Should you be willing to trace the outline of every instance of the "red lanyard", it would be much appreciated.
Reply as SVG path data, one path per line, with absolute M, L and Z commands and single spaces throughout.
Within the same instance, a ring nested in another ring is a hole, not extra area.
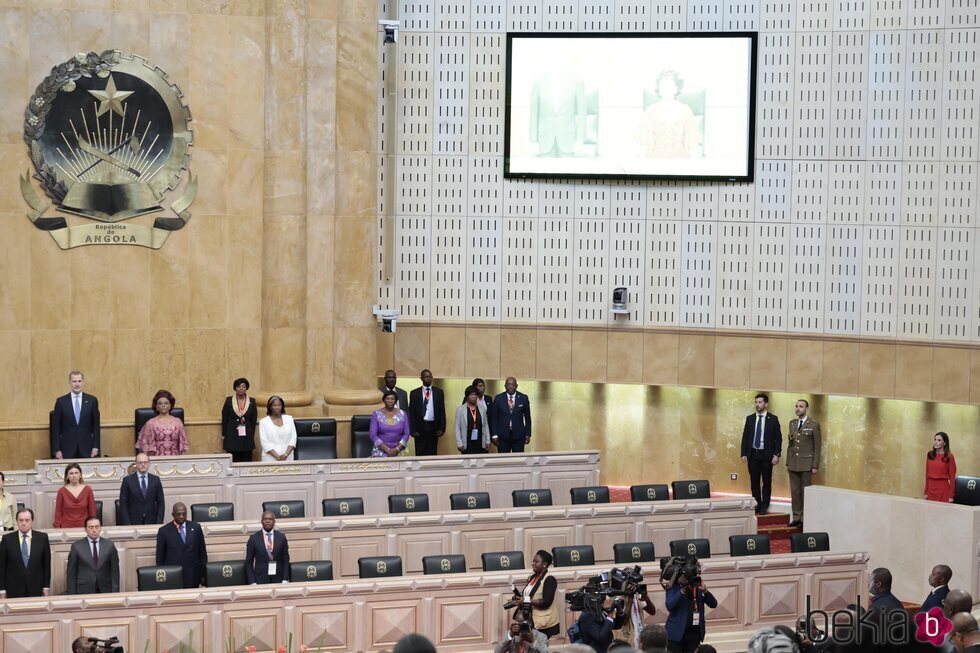
M 474 407 L 470 406 L 469 409 L 473 422 L 474 426 L 474 428 L 477 423 L 477 409 Z

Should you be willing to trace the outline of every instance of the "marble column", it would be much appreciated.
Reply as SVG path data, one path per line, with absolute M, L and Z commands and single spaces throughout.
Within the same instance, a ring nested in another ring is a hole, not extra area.
M 377 31 L 377 3 L 373 0 L 350 0 L 339 3 L 336 36 L 336 97 L 333 209 L 333 281 L 330 356 L 332 363 L 329 378 L 323 378 L 328 413 L 334 415 L 354 414 L 368 410 L 380 402 L 375 374 L 377 323 L 370 310 L 376 301 L 378 194 L 378 159 L 379 37 Z
M 262 348 L 260 385 L 258 395 L 281 394 L 289 406 L 303 406 L 312 403 L 312 395 L 307 388 L 306 352 L 307 334 L 307 236 L 306 79 L 307 73 L 306 42 L 307 0 L 266 0 L 267 46 L 265 64 L 265 139 L 263 195 L 264 207 L 261 261 L 262 269 Z

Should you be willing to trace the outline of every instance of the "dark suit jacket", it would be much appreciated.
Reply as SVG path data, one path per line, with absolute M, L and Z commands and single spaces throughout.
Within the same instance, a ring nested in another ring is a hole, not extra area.
M 603 617 L 598 618 L 588 612 L 582 612 L 577 623 L 582 637 L 581 643 L 590 647 L 598 653 L 604 653 L 613 641 L 613 631 L 622 628 L 626 616 L 615 616 L 612 622 Z
M 681 642 L 687 626 L 687 621 L 690 610 L 687 595 L 682 592 L 679 584 L 676 584 L 666 590 L 665 599 L 665 606 L 669 613 L 665 625 L 669 641 Z M 698 608 L 700 624 L 700 641 L 704 640 L 706 627 L 704 610 L 706 605 L 712 608 L 717 608 L 717 601 L 710 591 L 697 590 Z
M 82 392 L 80 420 L 76 425 L 73 405 L 70 393 L 57 398 L 54 406 L 53 427 L 51 437 L 51 457 L 55 458 L 55 452 L 61 451 L 66 459 L 73 456 L 77 451 L 77 457 L 90 457 L 91 449 L 100 449 L 100 415 L 97 397 Z
M 949 593 L 949 589 L 948 585 L 944 585 L 931 592 L 922 604 L 918 612 L 926 612 L 933 607 L 942 607 L 942 602 Z
M 767 411 L 766 415 L 763 436 L 763 451 L 765 456 L 769 458 L 775 455 L 781 455 L 782 436 L 778 417 Z M 749 457 L 752 452 L 756 421 L 756 412 L 746 417 L 741 444 L 741 456 Z
M 180 565 L 183 569 L 183 582 L 185 588 L 195 588 L 205 584 L 205 569 L 207 562 L 207 553 L 204 535 L 199 524 L 188 519 L 185 524 L 186 543 L 182 541 L 176 523 L 172 521 L 158 529 L 156 549 L 156 565 Z
M 255 399 L 251 397 L 247 397 L 249 404 L 244 414 L 246 435 L 242 437 L 238 435 L 239 418 L 233 407 L 234 396 L 227 397 L 222 409 L 221 420 L 221 427 L 223 442 L 223 449 L 227 452 L 234 452 L 251 451 L 255 449 L 255 432 L 258 418 L 258 414 Z
M 902 611 L 904 609 L 901 602 L 890 592 L 884 592 L 886 593 L 874 595 L 874 596 L 868 610 L 878 610 L 883 611 L 898 610 Z
M 508 396 L 506 392 L 500 393 L 492 399 L 490 420 L 492 437 L 497 437 L 503 440 L 523 440 L 531 437 L 531 415 L 529 398 L 526 394 L 516 391 L 513 411 L 509 408 Z
M 421 429 L 425 412 L 423 405 L 424 399 L 422 386 L 411 391 L 409 405 L 410 426 L 412 435 L 418 434 Z M 445 399 L 442 389 L 433 385 L 431 399 L 434 403 L 434 426 L 436 431 L 445 433 L 446 425 Z
M 8 598 L 31 597 L 42 597 L 42 588 L 51 588 L 51 553 L 47 534 L 36 530 L 32 530 L 28 567 L 24 567 L 21 554 L 20 541 L 21 534 L 18 529 L 4 535 L 0 543 L 0 590 L 5 590 Z
M 277 567 L 276 574 L 270 577 L 268 573 L 269 559 L 264 539 L 263 528 L 249 536 L 247 543 L 245 567 L 246 579 L 249 584 L 257 583 L 258 584 L 277 583 L 290 580 L 288 544 L 285 536 L 277 530 L 273 530 L 273 554 Z
M 398 407 L 402 410 L 408 412 L 409 404 L 409 399 L 406 391 L 396 385 L 394 389 L 398 399 Z M 387 387 L 382 384 L 380 391 L 383 393 L 387 390 Z
M 162 484 L 158 476 L 151 474 L 147 474 L 147 497 L 143 498 L 138 479 L 135 472 L 126 476 L 121 483 L 119 511 L 117 521 L 119 525 L 130 525 L 161 524 L 164 520 L 164 510 L 165 502 Z
M 99 542 L 99 560 L 97 568 L 93 563 L 91 541 L 86 537 L 73 543 L 70 549 L 67 564 L 67 594 L 117 593 L 120 588 L 118 551 L 111 541 L 101 536 Z

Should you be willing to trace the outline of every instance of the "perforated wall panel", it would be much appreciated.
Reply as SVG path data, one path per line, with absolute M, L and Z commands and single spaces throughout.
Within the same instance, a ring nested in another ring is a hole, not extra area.
M 386 251 L 385 233 L 391 233 L 394 276 L 387 284 L 384 261 L 378 256 L 378 301 L 412 319 L 437 321 L 713 328 L 856 335 L 920 340 L 980 341 L 980 253 L 976 231 L 980 161 L 980 43 L 980 7 L 975 0 L 462 0 L 455 2 L 399 2 L 400 36 L 396 46 L 381 46 L 379 206 L 394 212 L 392 228 L 378 218 L 378 252 Z M 759 30 L 755 182 L 746 184 L 616 181 L 504 180 L 503 169 L 506 31 L 682 31 Z M 626 315 L 610 313 L 613 288 L 627 287 Z M 391 98 L 383 87 L 389 57 L 397 70 Z M 395 112 L 396 129 L 386 132 L 387 112 Z

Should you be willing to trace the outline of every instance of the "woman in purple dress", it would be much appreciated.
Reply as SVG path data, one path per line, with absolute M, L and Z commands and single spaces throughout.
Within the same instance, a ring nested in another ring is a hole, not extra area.
M 395 407 L 398 398 L 396 393 L 391 390 L 386 390 L 382 397 L 384 405 L 382 409 L 373 412 L 370 427 L 370 437 L 374 444 L 371 457 L 393 457 L 404 454 L 410 435 L 408 415 L 405 411 Z
M 159 390 L 154 397 L 153 405 L 156 416 L 147 421 L 140 431 L 136 446 L 139 451 L 144 452 L 151 456 L 182 455 L 186 453 L 189 447 L 182 421 L 169 413 L 176 403 L 172 394 L 165 390 Z

